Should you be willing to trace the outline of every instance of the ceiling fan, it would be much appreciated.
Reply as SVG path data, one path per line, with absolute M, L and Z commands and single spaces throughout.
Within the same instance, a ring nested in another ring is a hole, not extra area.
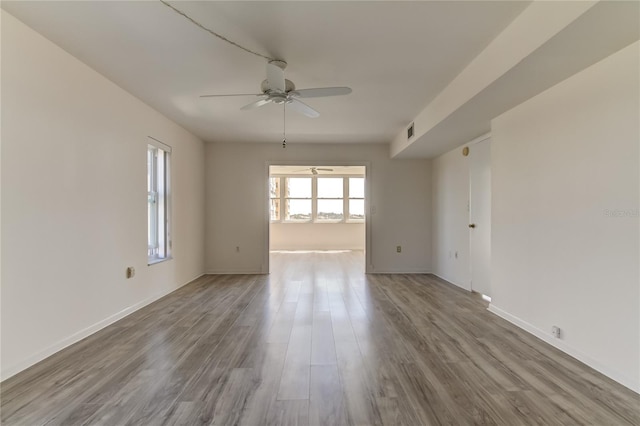
M 298 99 L 346 95 L 352 92 L 352 89 L 348 87 L 332 87 L 301 89 L 296 89 L 294 83 L 284 77 L 284 70 L 287 65 L 286 61 L 272 60 L 266 66 L 267 79 L 261 82 L 261 87 L 262 93 L 258 94 L 223 94 L 201 95 L 200 98 L 216 97 L 239 96 L 256 96 L 261 98 L 256 101 L 248 104 L 242 107 L 241 110 L 247 110 L 261 107 L 270 103 L 289 105 L 293 109 L 311 118 L 319 117 L 320 113 Z
M 299 170 L 294 171 L 294 172 L 298 172 L 310 170 L 314 176 L 318 174 L 318 171 L 332 171 L 335 169 L 328 168 L 310 167 L 311 168 L 307 168 Z

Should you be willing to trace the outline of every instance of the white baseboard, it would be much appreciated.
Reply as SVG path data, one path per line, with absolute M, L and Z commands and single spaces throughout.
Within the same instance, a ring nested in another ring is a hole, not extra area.
M 599 372 L 612 379 L 633 391 L 640 394 L 640 379 L 631 377 L 604 365 L 598 361 L 569 345 L 565 342 L 556 338 L 552 334 L 547 333 L 531 324 L 511 314 L 490 303 L 488 310 L 524 330 L 571 356 Z
M 438 274 L 434 273 L 431 274 L 434 275 L 439 278 L 455 286 L 467 291 L 471 292 L 473 290 L 469 287 L 471 286 L 464 286 L 452 280 Z
M 241 275 L 245 274 L 250 275 L 261 275 L 267 273 L 260 270 L 251 269 L 249 270 L 208 270 L 204 273 L 207 275 Z
M 346 247 L 342 247 L 332 245 L 328 246 L 318 246 L 314 247 L 304 246 L 296 247 L 298 246 L 284 246 L 270 247 L 270 252 L 275 251 L 337 251 L 335 250 L 344 251 L 363 251 L 366 249 L 363 247 L 351 247 L 353 246 Z
M 3 381 L 41 361 L 69 346 L 91 335 L 123 318 L 165 296 L 177 290 L 187 284 L 204 275 L 205 274 L 201 274 L 196 277 L 180 285 L 176 288 L 165 290 L 124 309 L 65 338 L 30 356 L 18 363 L 10 366 L 4 369 L 0 372 L 0 381 Z
M 368 273 L 371 274 L 431 274 L 431 272 L 427 270 L 421 269 L 405 269 L 397 270 L 391 269 L 377 270 L 377 269 L 370 272 Z

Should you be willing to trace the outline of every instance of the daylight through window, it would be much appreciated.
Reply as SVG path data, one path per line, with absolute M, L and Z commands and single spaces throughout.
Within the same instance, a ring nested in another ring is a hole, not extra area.
M 169 167 L 170 147 L 159 143 L 157 144 L 149 144 L 147 151 L 147 178 L 148 200 L 148 262 L 149 264 L 168 259 L 170 254 L 169 221 Z
M 365 216 L 364 177 L 330 176 L 314 176 L 310 177 L 290 176 L 283 175 L 269 177 L 270 218 L 271 222 L 296 223 L 306 222 L 329 223 L 364 222 Z
M 359 220 L 364 220 L 365 216 L 364 193 L 365 195 L 364 182 L 364 178 L 358 177 L 352 177 L 348 179 L 349 196 L 348 203 L 349 219 L 354 221 Z
M 288 221 L 309 221 L 312 217 L 312 178 L 285 177 L 284 179 L 286 183 L 285 206 L 285 219 Z

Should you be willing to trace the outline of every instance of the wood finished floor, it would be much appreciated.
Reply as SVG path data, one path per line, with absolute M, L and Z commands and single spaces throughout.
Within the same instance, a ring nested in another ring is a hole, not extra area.
M 488 312 L 484 301 L 429 275 L 364 275 L 362 253 L 336 253 L 272 254 L 272 275 L 205 276 L 2 383 L 1 420 L 4 425 L 206 425 L 457 425 L 480 424 L 515 425 L 640 425 L 639 396 Z

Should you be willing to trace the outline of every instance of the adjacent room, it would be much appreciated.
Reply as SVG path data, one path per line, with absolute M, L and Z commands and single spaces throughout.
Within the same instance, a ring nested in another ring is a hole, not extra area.
M 364 252 L 366 244 L 365 229 L 365 166 L 303 166 L 299 165 L 287 166 L 271 165 L 269 169 L 269 251 L 272 256 L 291 257 L 296 254 L 357 252 L 361 271 L 364 271 Z
M 1 209 L 0 218 L 0 419 L 3 425 L 468 425 L 640 425 L 640 2 L 628 1 L 116 1 L 12 1 L 0 4 L 0 144 Z

